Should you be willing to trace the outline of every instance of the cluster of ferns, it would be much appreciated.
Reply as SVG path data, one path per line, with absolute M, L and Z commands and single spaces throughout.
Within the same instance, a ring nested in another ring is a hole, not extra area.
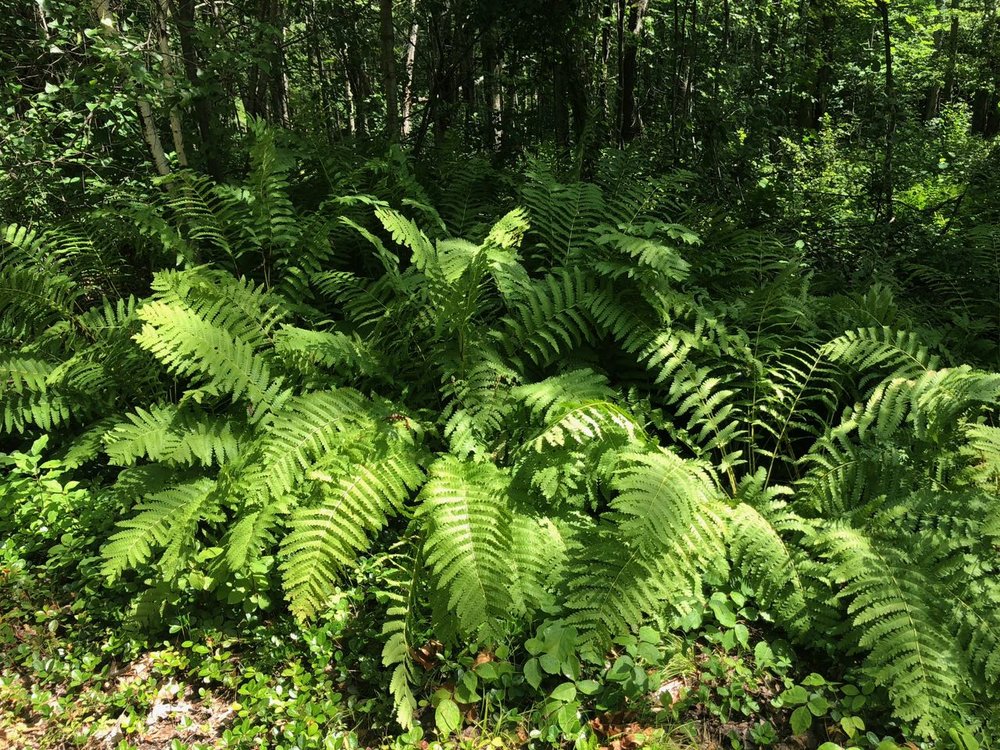
M 440 171 L 432 191 L 392 159 L 337 176 L 332 196 L 303 211 L 290 199 L 289 172 L 267 132 L 259 132 L 247 184 L 222 186 L 182 171 L 168 181 L 158 202 L 129 209 L 130 243 L 151 258 L 152 278 L 141 281 L 90 225 L 37 231 L 13 225 L 0 233 L 0 433 L 17 445 L 48 433 L 53 454 L 122 508 L 117 530 L 102 548 L 108 578 L 139 574 L 155 583 L 136 605 L 150 607 L 193 565 L 220 582 L 266 555 L 276 558 L 288 607 L 299 618 L 315 617 L 364 558 L 390 548 L 398 573 L 381 636 L 400 723 L 411 723 L 415 706 L 410 636 L 418 622 L 456 643 L 528 637 L 531 623 L 555 616 L 576 628 L 585 653 L 600 656 L 616 636 L 703 606 L 713 581 L 747 586 L 786 637 L 837 651 L 886 688 L 896 716 L 918 736 L 935 737 L 961 716 L 988 717 L 1000 694 L 1000 323 L 996 234 L 980 230 L 962 263 L 916 254 L 864 288 L 845 291 L 811 268 L 802 248 L 732 226 L 721 214 L 685 205 L 685 175 L 636 177 L 626 154 L 607 154 L 590 180 L 561 180 L 543 162 L 533 162 L 516 184 L 498 187 L 485 166 Z

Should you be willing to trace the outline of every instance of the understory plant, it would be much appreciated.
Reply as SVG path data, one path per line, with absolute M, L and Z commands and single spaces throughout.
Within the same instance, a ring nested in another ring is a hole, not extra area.
M 6 228 L 0 258 L 0 423 L 11 446 L 48 435 L 45 454 L 64 462 L 106 507 L 123 509 L 102 547 L 102 576 L 137 586 L 136 617 L 162 617 L 172 589 L 195 570 L 212 590 L 254 571 L 264 586 L 276 578 L 293 615 L 306 621 L 326 613 L 338 586 L 375 555 L 387 565 L 381 637 L 399 724 L 409 729 L 422 711 L 418 632 L 448 644 L 476 644 L 491 653 L 505 643 L 510 659 L 542 674 L 563 673 L 575 692 L 588 689 L 556 663 L 604 664 L 618 639 L 706 610 L 715 591 L 745 588 L 778 631 L 885 690 L 893 713 L 911 738 L 931 740 L 965 725 L 988 736 L 995 724 L 1000 668 L 1000 587 L 996 554 L 1000 523 L 1000 374 L 994 371 L 998 320 L 985 318 L 975 341 L 952 339 L 947 310 L 899 303 L 905 284 L 928 284 L 938 258 L 920 258 L 857 291 L 820 294 L 803 248 L 733 226 L 719 213 L 685 204 L 683 176 L 638 178 L 625 153 L 608 154 L 588 181 L 565 181 L 542 161 L 530 163 L 512 193 L 439 185 L 426 192 L 404 163 L 373 171 L 368 193 L 335 194 L 302 211 L 289 198 L 290 164 L 260 129 L 246 185 L 220 185 L 181 171 L 166 181 L 159 202 L 129 209 L 136 243 L 148 243 L 162 262 L 148 284 L 104 251 L 98 239 L 66 229 Z M 540 624 L 573 629 L 573 647 L 551 664 L 535 641 Z M 950 285 L 975 287 L 998 270 L 984 251 Z

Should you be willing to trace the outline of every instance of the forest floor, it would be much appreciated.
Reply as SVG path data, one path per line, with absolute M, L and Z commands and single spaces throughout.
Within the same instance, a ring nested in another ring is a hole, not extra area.
M 0 659 L 0 750 L 212 750 L 235 747 L 273 747 L 265 736 L 287 736 L 292 717 L 275 721 L 262 717 L 255 742 L 232 744 L 237 735 L 247 735 L 246 728 L 256 722 L 231 690 L 206 688 L 191 681 L 163 675 L 164 652 L 147 652 L 127 664 L 116 665 L 82 685 L 71 679 L 62 684 L 42 686 L 34 683 L 24 670 Z M 750 722 L 724 722 L 700 706 L 694 706 L 686 723 L 669 726 L 651 726 L 624 714 L 608 714 L 591 720 L 590 725 L 598 742 L 597 750 L 717 750 L 730 747 L 726 737 L 749 735 Z M 529 726 L 494 733 L 471 725 L 448 743 L 420 740 L 410 745 L 415 750 L 436 750 L 450 747 L 463 750 L 495 750 L 532 746 Z M 337 730 L 301 748 L 352 750 L 362 747 L 400 748 L 399 741 L 358 742 L 357 734 Z M 775 750 L 799 750 L 817 746 L 804 737 L 768 745 Z M 241 724 L 243 732 L 232 731 Z M 297 743 L 280 747 L 300 747 Z

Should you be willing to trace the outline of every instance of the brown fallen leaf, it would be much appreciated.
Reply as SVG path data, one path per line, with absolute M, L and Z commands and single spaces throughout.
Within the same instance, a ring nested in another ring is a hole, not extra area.
M 495 659 L 494 655 L 490 651 L 484 650 L 479 653 L 476 658 L 474 663 L 474 667 L 477 667 L 485 663 L 493 662 Z
M 434 669 L 437 665 L 437 657 L 443 648 L 443 644 L 439 641 L 435 639 L 431 639 L 418 648 L 412 649 L 411 654 L 412 658 L 423 668 L 428 671 Z

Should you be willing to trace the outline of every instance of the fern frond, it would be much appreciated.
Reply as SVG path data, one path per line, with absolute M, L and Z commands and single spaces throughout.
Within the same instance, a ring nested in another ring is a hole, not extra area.
M 616 634 L 636 628 L 669 606 L 682 608 L 701 595 L 703 577 L 708 570 L 725 570 L 725 510 L 718 500 L 719 492 L 713 480 L 702 467 L 663 450 L 627 453 L 621 456 L 613 485 L 618 494 L 611 502 L 616 529 L 600 528 L 586 555 L 594 562 L 582 567 L 583 573 L 571 582 L 570 608 L 575 610 L 569 621 L 580 626 L 585 638 L 603 644 Z
M 429 468 L 429 478 L 421 493 L 418 517 L 424 520 L 427 530 L 424 551 L 427 566 L 433 571 L 437 588 L 447 593 L 448 607 L 453 613 L 462 633 L 498 634 L 500 623 L 512 614 L 513 600 L 511 585 L 513 578 L 510 556 L 512 544 L 511 515 L 506 496 L 508 478 L 492 464 L 468 462 L 444 455 Z
M 333 452 L 345 435 L 366 425 L 373 429 L 374 423 L 369 415 L 369 403 L 359 392 L 347 388 L 314 392 L 291 398 L 273 416 L 260 442 L 261 468 L 271 495 L 276 498 L 286 494 L 304 480 L 307 471 L 326 454 Z
M 795 514 L 781 497 L 793 493 L 790 489 L 782 487 L 764 487 L 764 472 L 760 471 L 742 484 L 738 495 L 739 503 L 729 511 L 728 548 L 734 571 L 744 581 L 750 585 L 761 605 L 774 613 L 781 624 L 792 634 L 801 637 L 812 627 L 813 611 L 819 607 L 812 596 L 814 587 L 806 568 L 815 566 L 809 559 L 807 547 L 815 531 L 811 523 Z
M 838 524 L 820 539 L 833 565 L 832 576 L 843 587 L 840 597 L 848 601 L 848 610 L 858 635 L 858 645 L 867 651 L 866 665 L 873 678 L 888 689 L 896 715 L 906 721 L 915 722 L 918 735 L 933 738 L 950 719 L 962 686 L 961 662 L 951 638 L 941 628 L 942 620 L 937 611 L 935 585 L 906 557 L 893 549 L 877 543 L 859 530 Z
M 552 362 L 563 352 L 580 346 L 591 339 L 594 331 L 587 304 L 595 288 L 593 280 L 579 270 L 560 270 L 545 277 L 524 290 L 517 300 L 517 305 L 504 320 L 506 331 L 503 336 L 503 342 L 508 351 L 515 356 L 523 352 L 537 365 L 544 366 Z
M 275 353 L 301 366 L 304 364 L 315 365 L 341 370 L 349 375 L 374 374 L 378 369 L 378 356 L 358 334 L 349 334 L 338 331 L 318 331 L 284 325 L 274 335 Z
M 31 424 L 45 430 L 50 430 L 70 419 L 72 401 L 49 385 L 52 378 L 58 367 L 38 359 L 13 354 L 0 357 L 0 425 L 5 433 L 24 432 Z
M 149 561 L 156 549 L 165 549 L 158 563 L 165 577 L 171 578 L 176 574 L 185 551 L 194 542 L 196 525 L 204 518 L 213 514 L 213 495 L 215 481 L 205 478 L 197 478 L 151 494 L 136 506 L 136 515 L 118 523 L 120 531 L 111 536 L 102 549 L 104 560 L 103 573 L 112 578 L 116 578 L 127 569 L 137 567 Z
M 613 401 L 619 394 L 609 386 L 607 377 L 586 368 L 581 368 L 534 383 L 517 387 L 512 390 L 511 395 L 525 404 L 530 411 L 533 419 L 540 422 L 550 422 L 559 415 L 554 412 L 564 410 L 566 406 L 595 401 Z
M 605 205 L 600 187 L 591 183 L 577 182 L 567 185 L 560 184 L 547 171 L 538 169 L 528 172 L 529 181 L 523 189 L 522 197 L 531 218 L 532 231 L 539 239 L 538 246 L 551 262 L 568 258 L 574 251 L 584 247 L 588 241 L 588 231 L 605 220 Z
M 940 361 L 921 340 L 918 334 L 910 331 L 896 331 L 887 327 L 877 328 L 872 327 L 849 331 L 829 342 L 823 348 L 824 353 L 831 361 L 848 364 L 863 372 L 875 370 L 889 373 L 893 378 L 911 378 L 937 368 Z
M 281 543 L 283 584 L 293 612 L 302 619 L 310 618 L 322 608 L 343 569 L 354 564 L 357 554 L 368 547 L 371 536 L 385 525 L 387 518 L 399 512 L 410 493 L 420 485 L 423 475 L 410 451 L 397 450 L 366 456 L 351 457 L 348 465 L 333 466 L 322 464 L 307 475 L 313 480 L 313 493 L 318 496 L 318 501 L 296 511 L 290 518 L 288 534 Z
M 188 466 L 198 464 L 203 466 L 220 465 L 234 460 L 239 454 L 246 434 L 239 421 L 226 416 L 216 417 L 161 404 L 152 406 L 149 410 L 139 408 L 127 416 L 128 421 L 112 426 L 104 436 L 105 449 L 112 463 L 121 466 L 133 465 L 140 458 L 172 465 Z

